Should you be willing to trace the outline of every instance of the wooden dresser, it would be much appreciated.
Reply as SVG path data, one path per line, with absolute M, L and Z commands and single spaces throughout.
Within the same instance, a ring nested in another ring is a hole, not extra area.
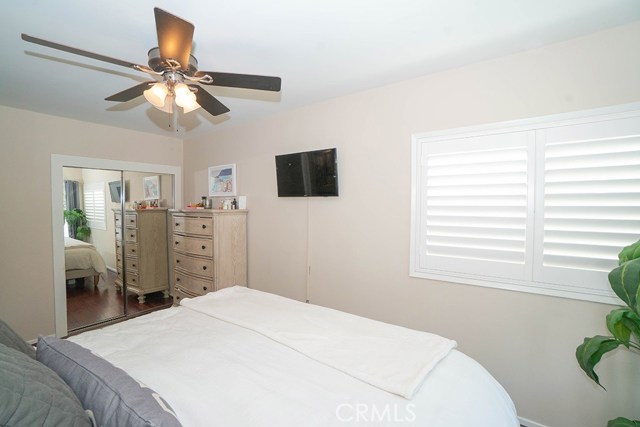
M 247 237 L 246 228 L 247 210 L 171 210 L 172 242 L 172 276 L 174 303 L 178 304 L 180 299 L 194 297 L 235 285 L 247 286 Z
M 115 230 L 117 277 L 115 284 L 118 289 L 122 290 L 122 270 L 126 270 L 127 291 L 137 294 L 139 303 L 144 303 L 146 295 L 153 292 L 163 291 L 165 297 L 169 297 L 169 276 L 167 242 L 167 209 L 157 208 L 158 209 L 126 210 L 124 217 L 124 236 L 121 235 L 121 223 L 122 219 L 120 210 L 114 210 L 115 222 Z

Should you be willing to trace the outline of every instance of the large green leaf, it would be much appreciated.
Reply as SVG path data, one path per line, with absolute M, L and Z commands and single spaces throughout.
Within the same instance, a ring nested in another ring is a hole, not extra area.
M 638 303 L 639 299 L 640 283 L 640 257 L 626 262 L 612 270 L 608 276 L 611 287 L 618 297 L 624 301 L 629 307 L 638 313 L 639 311 Z
M 629 346 L 631 336 L 634 335 L 637 341 L 640 341 L 640 316 L 628 308 L 620 308 L 611 311 L 607 316 L 607 327 L 615 338 L 628 348 Z
M 633 244 L 623 248 L 618 255 L 620 265 L 627 261 L 640 258 L 640 240 Z
M 604 389 L 604 387 L 600 384 L 598 376 L 595 372 L 594 369 L 601 359 L 603 355 L 617 348 L 621 343 L 621 342 L 612 337 L 598 336 L 587 338 L 585 338 L 583 344 L 577 347 L 576 352 L 576 357 L 580 366 L 589 377 Z
M 640 421 L 634 421 L 624 418 L 620 417 L 615 419 L 608 422 L 607 427 L 640 427 Z

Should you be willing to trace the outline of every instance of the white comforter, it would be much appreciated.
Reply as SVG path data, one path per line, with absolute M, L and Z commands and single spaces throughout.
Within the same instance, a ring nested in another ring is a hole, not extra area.
M 173 407 L 184 427 L 233 426 L 321 427 L 408 426 L 441 427 L 517 427 L 518 423 L 513 404 L 503 388 L 479 364 L 456 350 L 450 351 L 426 376 L 422 385 L 411 400 L 372 386 L 344 372 L 317 361 L 264 335 L 193 309 L 187 305 L 156 312 L 99 330 L 87 332 L 69 339 L 92 350 L 161 394 Z M 403 360 L 398 360 L 395 365 L 402 366 Z
M 102 257 L 93 245 L 88 243 L 65 236 L 65 270 L 83 270 L 93 268 L 97 273 L 102 274 L 107 273 L 106 265 Z
M 308 304 L 271 294 L 239 286 L 235 286 L 211 293 L 199 298 L 183 300 L 182 305 L 216 318 L 256 331 L 317 361 L 340 370 L 358 379 L 392 393 L 411 398 L 431 369 L 456 346 L 456 342 L 436 335 L 384 323 L 319 306 Z

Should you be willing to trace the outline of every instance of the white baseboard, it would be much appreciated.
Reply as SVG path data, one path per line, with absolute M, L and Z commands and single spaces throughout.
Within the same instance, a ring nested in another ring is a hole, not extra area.
M 525 427 L 549 427 L 544 425 L 522 417 L 518 417 L 520 424 Z

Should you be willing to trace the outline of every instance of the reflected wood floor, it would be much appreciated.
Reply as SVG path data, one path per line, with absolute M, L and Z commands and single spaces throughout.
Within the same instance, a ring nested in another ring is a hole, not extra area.
M 124 316 L 124 306 L 122 293 L 117 291 L 114 284 L 116 273 L 108 271 L 105 279 L 101 278 L 97 286 L 93 286 L 93 278 L 89 278 L 84 284 L 82 279 L 67 282 L 67 320 L 68 330 L 71 331 L 82 328 L 120 316 Z M 144 305 L 138 302 L 137 295 L 129 293 L 127 298 L 128 308 L 128 317 L 135 316 L 146 311 L 152 311 L 162 308 L 166 308 L 172 305 L 172 298 L 164 298 L 162 291 L 147 295 Z

